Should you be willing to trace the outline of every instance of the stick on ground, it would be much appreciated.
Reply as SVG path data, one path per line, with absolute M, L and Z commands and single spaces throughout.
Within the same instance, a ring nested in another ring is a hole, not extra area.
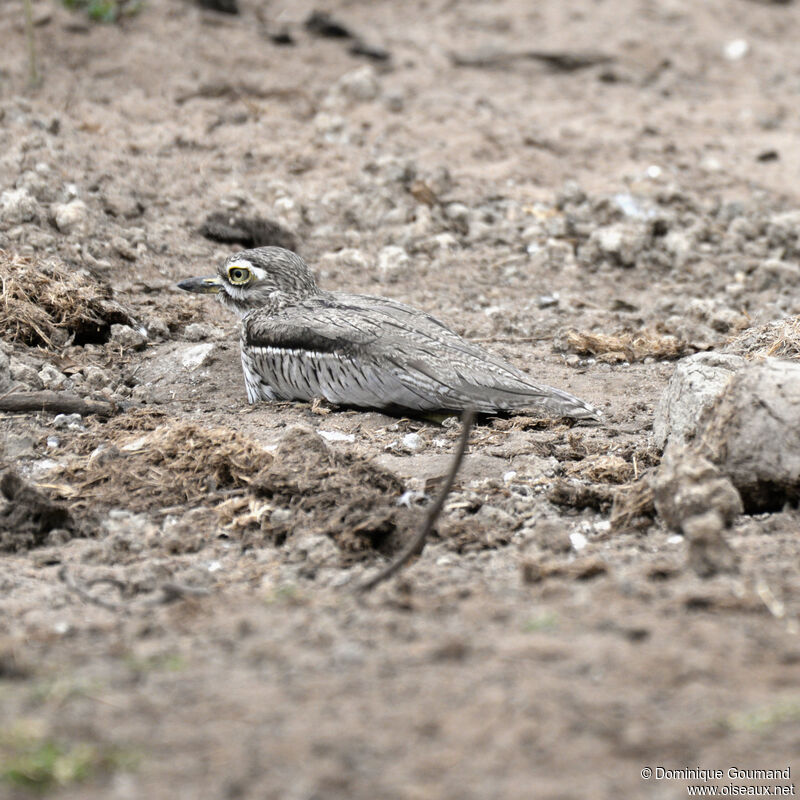
M 47 412 L 55 414 L 63 413 L 68 414 L 77 413 L 83 415 L 97 415 L 103 417 L 112 416 L 117 410 L 111 402 L 86 400 L 74 394 L 50 391 L 38 391 L 36 392 L 16 392 L 0 397 L 0 411 L 13 412 Z
M 451 467 L 444 484 L 434 504 L 431 508 L 420 530 L 397 558 L 374 576 L 358 586 L 356 591 L 363 592 L 369 591 L 401 570 L 412 557 L 422 552 L 427 538 L 442 510 L 447 497 L 452 489 L 457 474 L 466 452 L 470 434 L 475 416 L 474 410 L 466 409 L 462 416 L 462 432 L 458 447 L 451 463 Z

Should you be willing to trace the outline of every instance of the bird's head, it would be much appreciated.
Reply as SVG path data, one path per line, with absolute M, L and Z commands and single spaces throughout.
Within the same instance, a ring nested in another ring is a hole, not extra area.
M 216 294 L 223 304 L 242 316 L 253 309 L 264 306 L 279 295 L 293 299 L 300 299 L 318 292 L 314 276 L 302 258 L 293 252 L 279 247 L 264 247 L 239 252 L 227 258 L 214 276 L 184 279 L 177 286 L 186 291 L 208 294 Z

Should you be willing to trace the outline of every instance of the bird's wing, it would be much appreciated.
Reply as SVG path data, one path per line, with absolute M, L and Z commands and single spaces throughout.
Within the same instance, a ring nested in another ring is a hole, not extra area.
M 593 417 L 597 412 L 573 396 L 548 386 L 536 384 L 520 370 L 476 345 L 467 342 L 436 319 L 409 306 L 386 299 L 357 295 L 331 294 L 302 301 L 274 314 L 257 311 L 245 318 L 244 336 L 247 347 L 282 359 L 280 375 L 288 374 L 286 390 L 303 383 L 309 386 L 291 395 L 281 386 L 277 387 L 279 396 L 322 396 L 334 403 L 377 407 L 396 406 L 419 410 L 474 408 L 481 412 L 538 407 L 558 415 Z M 304 370 L 301 378 L 289 367 L 290 363 Z

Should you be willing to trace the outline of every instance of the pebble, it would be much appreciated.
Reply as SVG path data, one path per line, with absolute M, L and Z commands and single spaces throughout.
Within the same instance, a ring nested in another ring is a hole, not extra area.
M 403 436 L 402 441 L 403 447 L 412 452 L 418 452 L 424 448 L 424 442 L 418 433 L 410 433 Z
M 52 207 L 52 215 L 56 226 L 60 232 L 67 234 L 71 233 L 84 234 L 88 232 L 89 224 L 89 215 L 87 206 L 83 201 L 76 199 L 67 203 L 61 204 L 57 204 Z
M 126 349 L 139 350 L 144 348 L 147 342 L 147 336 L 144 328 L 135 329 L 128 325 L 116 324 L 112 324 L 110 331 L 110 342 L 114 345 L 119 346 Z
M 151 340 L 166 340 L 170 338 L 170 332 L 168 324 L 163 318 L 157 317 L 153 317 L 149 321 L 146 327 L 148 338 Z
M 38 375 L 45 388 L 50 389 L 58 389 L 64 386 L 67 380 L 66 376 L 52 365 L 45 363 L 39 371 Z
M 85 430 L 83 423 L 81 414 L 73 413 L 75 414 L 59 414 L 54 417 L 52 423 L 55 428 L 59 430 Z
M 749 51 L 750 47 L 748 42 L 743 39 L 735 39 L 726 43 L 724 47 L 724 55 L 727 60 L 732 61 L 741 60 Z
M 389 91 L 384 96 L 384 102 L 388 110 L 393 113 L 399 113 L 403 111 L 405 106 L 405 97 L 401 92 L 395 91 Z
M 206 343 L 193 346 L 183 350 L 180 356 L 183 367 L 190 370 L 193 370 L 206 365 L 212 360 L 212 355 L 215 345 L 211 343 Z
M 197 342 L 209 339 L 213 336 L 214 330 L 211 326 L 204 323 L 190 323 L 184 330 L 184 336 L 188 341 Z
M 569 534 L 569 539 L 572 547 L 577 553 L 586 547 L 588 543 L 587 537 L 583 534 L 579 532 L 574 532 Z
M 335 88 L 348 99 L 358 102 L 369 102 L 378 97 L 380 90 L 380 85 L 377 73 L 373 67 L 365 65 L 343 75 L 337 82 Z
M 543 295 L 538 297 L 537 302 L 538 307 L 542 309 L 559 305 L 560 298 L 558 293 L 554 293 L 551 295 Z
M 16 382 L 21 383 L 32 389 L 41 389 L 43 385 L 42 380 L 39 376 L 38 372 L 32 367 L 12 357 L 9 361 L 9 370 L 11 378 Z
M 411 264 L 411 260 L 408 254 L 402 247 L 396 246 L 386 246 L 379 252 L 378 259 L 378 269 L 381 280 L 389 282 L 394 282 L 404 274 L 407 273 Z
M 126 260 L 133 261 L 137 260 L 137 252 L 126 239 L 120 236 L 113 236 L 110 241 L 111 248 L 120 256 Z
M 110 376 L 100 367 L 93 365 L 85 366 L 82 371 L 87 384 L 90 388 L 100 390 L 112 383 Z
M 465 233 L 469 230 L 469 222 L 470 210 L 465 204 L 457 202 L 447 204 L 444 210 L 447 218 L 456 225 L 459 229 Z
M 39 205 L 35 198 L 24 188 L 4 191 L 0 196 L 0 221 L 10 225 L 33 221 L 39 217 Z
M 355 434 L 347 434 L 337 431 L 319 430 L 316 432 L 324 439 L 333 442 L 342 442 L 355 443 Z

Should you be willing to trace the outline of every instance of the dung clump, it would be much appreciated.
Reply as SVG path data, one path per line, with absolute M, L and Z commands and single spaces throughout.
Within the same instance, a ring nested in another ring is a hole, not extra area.
M 135 320 L 121 305 L 112 299 L 111 289 L 85 272 L 71 269 L 56 261 L 45 262 L 22 257 L 0 250 L 0 282 L 3 288 L 3 301 L 0 305 L 0 336 L 9 341 L 18 341 L 30 346 L 41 345 L 47 347 L 62 346 L 71 339 L 74 344 L 103 343 L 108 340 L 112 324 L 136 325 Z
M 24 480 L 13 469 L 7 469 L 0 473 L 0 552 L 15 552 L 24 551 L 41 546 L 48 542 L 52 535 L 63 541 L 86 533 L 63 504 L 53 501 L 38 488 Z
M 90 453 L 67 467 L 59 476 L 69 484 L 69 496 L 74 504 L 124 508 L 136 512 L 186 503 L 196 505 L 229 490 L 244 490 L 255 476 L 272 462 L 272 456 L 261 446 L 232 430 L 224 428 L 204 429 L 196 424 L 161 424 L 142 435 L 128 434 L 100 444 Z M 149 426 L 150 418 L 145 418 L 144 423 Z
M 358 552 L 377 549 L 388 554 L 401 547 L 416 516 L 413 512 L 398 507 L 396 502 L 405 488 L 397 477 L 355 454 L 334 452 L 317 433 L 310 429 L 298 426 L 289 430 L 281 441 L 272 464 L 251 483 L 250 491 L 258 497 L 269 499 L 273 505 L 289 509 L 294 519 L 313 532 L 328 534 L 343 551 Z

